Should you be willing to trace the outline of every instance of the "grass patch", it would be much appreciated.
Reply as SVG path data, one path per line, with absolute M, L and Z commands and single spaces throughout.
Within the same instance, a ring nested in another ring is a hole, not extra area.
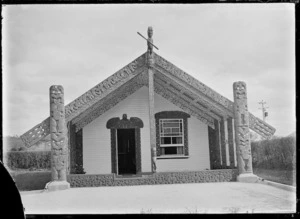
M 10 172 L 10 174 L 14 180 L 19 191 L 37 190 L 41 190 L 44 189 L 46 184 L 50 181 L 51 181 L 51 171 L 47 170 L 49 171 L 16 171 Z
M 275 182 L 293 186 L 296 186 L 296 171 L 294 170 L 281 170 L 263 169 L 255 169 L 254 168 L 253 173 L 263 179 Z

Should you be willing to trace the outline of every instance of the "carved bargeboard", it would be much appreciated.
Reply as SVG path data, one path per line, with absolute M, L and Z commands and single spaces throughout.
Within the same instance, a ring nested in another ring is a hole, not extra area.
M 171 63 L 155 53 L 154 52 L 155 60 L 155 65 L 156 65 L 164 69 L 173 75 L 179 78 L 206 95 L 216 102 L 220 104 L 226 108 L 230 111 L 233 112 L 233 102 L 219 94 L 196 79 L 186 73 Z M 249 127 L 251 129 L 260 135 L 265 138 L 269 138 L 275 133 L 276 129 L 269 125 L 265 122 L 260 119 L 249 113 L 249 118 L 250 122 Z
M 141 72 L 140 69 L 147 67 L 146 58 L 147 52 L 125 67 L 96 86 L 66 106 L 66 122 L 70 121 L 74 118 L 81 115 L 82 111 L 83 112 L 93 106 L 109 94 Z M 189 75 L 153 52 L 155 62 L 154 66 L 159 66 L 186 83 L 203 93 L 216 102 L 225 107 L 227 111 L 233 112 L 233 102 L 224 97 Z M 49 117 L 41 123 L 37 125 L 21 136 L 22 140 L 27 147 L 29 147 L 41 140 L 50 134 L 49 127 Z M 265 138 L 269 138 L 275 133 L 275 129 L 271 126 L 249 113 L 250 128 Z M 219 114 L 221 113 L 213 108 L 210 108 L 211 112 Z M 102 114 L 94 115 L 94 118 Z M 199 114 L 197 118 L 203 118 Z M 205 101 L 200 103 L 205 105 Z M 181 104 L 181 108 L 186 108 Z M 106 107 L 106 111 L 110 108 Z M 210 127 L 214 127 L 212 124 Z M 111 104 L 112 107 L 114 104 Z
M 186 88 L 180 86 L 174 82 L 170 82 L 170 79 L 169 79 L 158 72 L 156 72 L 155 83 L 159 84 L 169 90 L 189 103 L 188 105 L 192 106 L 198 109 L 198 111 L 202 113 L 204 115 L 206 115 L 206 118 L 213 118 L 218 120 L 220 122 L 222 113 L 218 113 L 220 114 L 218 115 L 209 110 L 207 105 L 203 104 L 202 100 L 200 104 L 198 101 L 197 95 L 193 93 Z M 218 110 L 215 109 L 216 113 Z
M 97 102 L 110 92 L 114 90 L 121 85 L 126 82 L 133 78 L 138 73 L 138 69 L 144 66 L 145 62 L 145 54 L 142 55 L 117 72 L 103 81 L 78 98 L 76 99 L 66 106 L 66 117 L 68 121 L 69 121 Z
M 201 114 L 200 114 L 198 110 L 193 110 L 191 106 L 189 106 L 188 102 L 187 102 L 183 100 L 179 99 L 177 95 L 169 91 L 164 87 L 157 84 L 155 84 L 155 92 L 157 93 L 164 98 L 168 100 L 172 103 L 180 108 L 184 111 L 195 117 L 212 128 L 214 129 L 214 123 L 213 119 L 209 119 Z
M 223 106 L 232 110 L 233 106 L 233 105 L 232 101 L 224 97 L 210 88 L 191 76 L 186 73 L 171 63 L 155 53 L 154 52 L 155 60 L 155 64 L 163 68 L 169 72 L 187 83 L 198 90 L 205 94 L 209 97 Z
M 103 102 L 98 102 L 101 103 L 96 105 L 92 107 L 95 108 L 89 113 L 85 116 L 79 119 L 78 121 L 77 119 L 74 121 L 76 126 L 76 131 L 80 130 L 82 128 L 107 111 L 132 94 L 142 87 L 145 82 L 144 80 L 145 74 L 143 73 L 137 76 L 129 82 L 118 89 L 118 92 L 112 95 L 108 95 L 107 99 Z
M 29 146 L 33 145 L 50 134 L 50 117 L 48 117 L 48 118 L 28 131 L 21 136 L 20 137 L 21 139 L 24 143 L 26 147 L 31 147 Z
M 266 139 L 269 139 L 275 132 L 277 130 L 262 120 L 256 117 L 250 113 L 249 114 L 249 125 L 250 129 L 251 129 Z
M 124 67 L 120 70 L 85 93 L 78 98 L 73 101 L 65 107 L 65 113 L 67 122 L 71 121 L 74 117 L 78 115 L 93 105 L 113 91 L 140 73 L 139 69 L 143 68 L 145 65 L 145 59 L 146 53 L 145 53 Z M 50 134 L 49 126 L 50 122 L 50 118 L 49 117 L 41 123 L 37 125 L 22 135 L 21 134 L 21 138 L 24 143 L 26 147 L 30 147 Z

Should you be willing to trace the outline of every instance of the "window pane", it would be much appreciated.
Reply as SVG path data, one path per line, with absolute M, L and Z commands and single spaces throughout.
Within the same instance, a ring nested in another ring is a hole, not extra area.
M 161 144 L 171 144 L 171 137 L 162 137 L 161 140 Z
M 183 147 L 164 147 L 166 148 L 161 148 L 161 154 L 164 155 L 181 155 L 185 154 L 183 152 Z
M 171 129 L 169 128 L 164 128 L 163 131 L 165 133 L 171 133 Z
M 166 147 L 165 149 L 164 147 L 165 153 L 165 155 L 168 155 L 177 154 L 177 147 Z
M 167 127 L 179 127 L 179 123 L 178 122 L 174 123 L 167 122 L 162 124 L 164 125 L 162 126 Z
M 172 137 L 172 144 L 182 144 L 182 137 Z
M 166 122 L 179 122 L 181 120 L 179 119 L 164 119 L 161 121 Z
M 180 129 L 178 128 L 172 128 L 172 133 L 179 133 L 180 131 Z
M 184 154 L 183 151 L 183 147 L 177 147 L 177 154 Z

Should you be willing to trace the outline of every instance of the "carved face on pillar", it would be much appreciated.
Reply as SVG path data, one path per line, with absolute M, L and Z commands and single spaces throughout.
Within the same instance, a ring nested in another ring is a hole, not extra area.
M 247 94 L 246 91 L 247 93 L 246 88 L 246 84 L 244 82 L 240 81 L 239 82 L 235 82 L 233 85 L 235 92 L 236 98 L 239 99 L 245 99 Z
M 54 85 L 50 87 L 50 91 L 51 95 L 58 96 L 63 94 L 64 92 L 63 87 L 60 85 Z
M 152 38 L 153 34 L 153 29 L 150 25 L 150 27 L 148 27 L 148 37 L 151 38 Z

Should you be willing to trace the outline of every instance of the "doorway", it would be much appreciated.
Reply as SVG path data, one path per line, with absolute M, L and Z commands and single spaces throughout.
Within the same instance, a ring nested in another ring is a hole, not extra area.
M 118 173 L 119 175 L 130 174 L 136 174 L 136 150 L 135 133 L 135 129 L 117 129 L 117 146 L 118 166 Z

